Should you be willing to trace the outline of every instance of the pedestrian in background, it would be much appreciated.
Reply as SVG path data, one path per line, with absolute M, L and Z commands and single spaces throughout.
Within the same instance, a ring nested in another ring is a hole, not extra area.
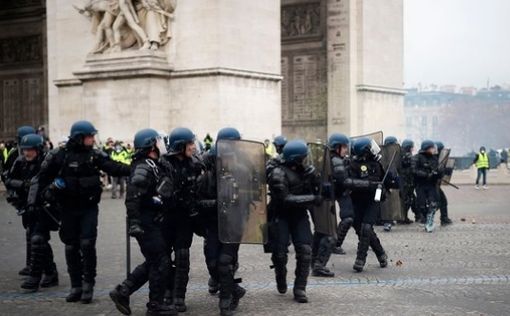
M 489 168 L 490 164 L 489 157 L 484 146 L 483 145 L 480 149 L 479 153 L 475 156 L 475 158 L 473 162 L 476 166 L 477 168 L 477 176 L 475 185 L 475 189 L 480 189 L 479 184 L 480 177 L 484 176 L 483 177 L 483 189 L 488 189 L 486 181 L 487 175 L 487 171 Z

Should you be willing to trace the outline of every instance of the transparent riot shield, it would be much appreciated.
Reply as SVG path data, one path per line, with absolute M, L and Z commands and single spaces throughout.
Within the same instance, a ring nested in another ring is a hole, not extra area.
M 241 140 L 219 140 L 216 145 L 216 153 L 217 191 L 219 240 L 224 243 L 235 243 L 264 244 L 267 240 L 267 224 L 265 162 L 265 155 L 263 143 Z
M 376 131 L 378 132 L 374 132 L 367 134 L 356 136 L 351 137 L 351 143 L 352 143 L 356 140 L 362 138 L 367 137 L 374 140 L 379 146 L 382 146 L 384 141 L 383 132 L 381 131 Z
M 312 211 L 312 215 L 314 224 L 315 231 L 337 238 L 337 225 L 336 208 L 332 178 L 332 173 L 330 152 L 326 145 L 318 143 L 309 143 L 308 145 L 309 151 L 308 162 L 315 167 L 320 176 L 321 184 L 318 193 L 324 197 L 324 200 L 320 206 L 315 206 Z
M 393 220 L 400 221 L 406 219 L 402 208 L 402 204 L 400 194 L 400 190 L 391 188 L 385 191 L 385 198 L 381 202 L 381 220 Z M 400 166 L 401 158 L 401 149 L 399 144 L 390 144 L 381 146 L 381 163 L 386 173 L 389 169 L 389 172 L 396 175 Z

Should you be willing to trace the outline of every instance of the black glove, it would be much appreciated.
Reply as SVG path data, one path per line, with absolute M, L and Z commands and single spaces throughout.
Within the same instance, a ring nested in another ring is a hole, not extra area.
M 128 234 L 133 237 L 139 237 L 143 235 L 144 233 L 144 231 L 140 225 L 141 223 L 139 220 L 133 219 L 129 221 L 129 225 Z

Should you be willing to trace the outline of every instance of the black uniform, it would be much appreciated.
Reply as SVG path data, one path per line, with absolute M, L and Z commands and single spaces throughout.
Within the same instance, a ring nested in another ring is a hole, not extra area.
M 417 206 L 421 212 L 423 217 L 426 217 L 428 213 L 435 212 L 438 206 L 439 196 L 437 186 L 437 182 L 442 176 L 438 169 L 438 160 L 436 156 L 427 154 L 426 152 L 420 152 L 412 158 L 412 171 L 415 179 L 417 198 Z
M 174 188 L 174 192 L 171 203 L 168 211 L 170 215 L 164 218 L 164 237 L 169 248 L 168 253 L 175 252 L 175 278 L 172 293 L 177 308 L 181 311 L 185 310 L 184 300 L 189 279 L 190 263 L 190 248 L 192 244 L 193 236 L 194 232 L 201 233 L 202 228 L 199 221 L 197 206 L 197 178 L 202 173 L 204 168 L 203 164 L 199 158 L 195 156 L 181 159 L 179 155 L 166 155 L 161 158 L 171 166 L 171 176 Z
M 349 166 L 349 177 L 344 181 L 344 186 L 352 190 L 351 196 L 354 210 L 354 221 L 353 225 L 357 233 L 359 239 L 356 262 L 354 268 L 355 270 L 361 272 L 365 263 L 369 246 L 372 248 L 378 259 L 381 267 L 387 266 L 387 257 L 378 237 L 374 231 L 373 226 L 376 222 L 380 207 L 380 202 L 376 202 L 374 198 L 378 185 L 380 185 L 384 175 L 384 171 L 380 162 L 371 157 L 366 158 L 354 157 Z M 384 185 L 389 186 L 390 180 Z
M 294 295 L 297 291 L 305 291 L 311 263 L 311 252 L 312 236 L 308 212 L 311 206 L 318 200 L 314 193 L 318 191 L 319 180 L 313 167 L 303 167 L 302 165 L 290 166 L 281 162 L 270 174 L 268 181 L 271 199 L 269 206 L 274 213 L 271 219 L 271 226 L 274 231 L 270 232 L 271 242 L 273 246 L 271 259 L 273 263 L 279 292 L 284 294 L 287 289 L 286 281 L 288 254 L 288 247 L 291 236 L 296 254 L 296 264 L 294 288 Z
M 43 198 L 56 201 L 61 211 L 61 228 L 59 234 L 62 241 L 65 245 L 66 260 L 71 281 L 71 287 L 75 289 L 81 289 L 83 280 L 86 286 L 86 291 L 92 288 L 95 283 L 97 258 L 95 245 L 97 236 L 98 212 L 98 204 L 100 200 L 102 191 L 100 179 L 100 170 L 115 176 L 128 176 L 130 172 L 130 167 L 126 165 L 112 161 L 104 152 L 79 145 L 73 141 L 69 141 L 64 148 L 54 150 L 48 153 L 41 167 L 40 173 L 33 179 L 31 189 L 31 196 L 39 196 L 39 192 L 46 191 Z M 63 180 L 66 188 L 59 189 L 52 183 L 57 178 Z M 73 301 L 77 298 L 68 297 L 68 301 Z M 29 201 L 29 204 L 35 205 L 37 201 Z
M 45 278 L 41 284 L 42 287 L 47 287 L 58 283 L 56 266 L 53 260 L 53 251 L 49 243 L 50 237 L 50 230 L 58 230 L 58 223 L 47 214 L 52 210 L 43 211 L 42 206 L 27 208 L 27 202 L 31 179 L 39 172 L 44 156 L 40 153 L 33 161 L 27 161 L 23 156 L 19 156 L 14 162 L 8 173 L 5 183 L 7 191 L 7 201 L 17 209 L 21 213 L 23 226 L 26 230 L 28 258 L 27 264 L 30 268 L 30 276 L 38 280 L 45 274 Z M 33 289 L 37 289 L 39 284 L 24 286 L 25 282 L 21 288 Z M 52 282 L 48 279 L 49 275 L 53 278 Z
M 416 222 L 420 221 L 421 213 L 417 210 L 416 203 L 415 186 L 414 175 L 412 169 L 412 153 L 408 152 L 402 151 L 401 158 L 401 163 L 399 171 L 400 181 L 400 194 L 404 212 L 406 219 L 408 219 L 408 212 L 410 208 L 415 215 L 415 220 Z
M 145 159 L 141 158 L 134 161 L 132 165 L 130 179 L 127 188 L 125 205 L 126 205 L 128 220 L 130 223 L 137 222 L 143 230 L 143 233 L 135 236 L 145 259 L 144 263 L 136 268 L 125 282 L 131 293 L 139 288 L 148 278 L 149 284 L 149 302 L 148 306 L 149 310 L 162 310 L 164 303 L 164 296 L 167 286 L 170 261 L 166 251 L 166 245 L 162 230 L 163 207 L 158 196 L 157 187 L 163 174 L 163 170 L 157 161 L 149 158 Z

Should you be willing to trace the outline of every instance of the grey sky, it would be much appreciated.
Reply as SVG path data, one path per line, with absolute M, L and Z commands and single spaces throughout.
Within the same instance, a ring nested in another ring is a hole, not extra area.
M 468 86 L 484 87 L 489 77 L 491 85 L 498 84 L 510 84 L 510 0 L 404 0 L 405 83 L 406 87 L 414 86 L 418 83 L 427 84 L 433 83 L 440 84 L 452 84 Z

